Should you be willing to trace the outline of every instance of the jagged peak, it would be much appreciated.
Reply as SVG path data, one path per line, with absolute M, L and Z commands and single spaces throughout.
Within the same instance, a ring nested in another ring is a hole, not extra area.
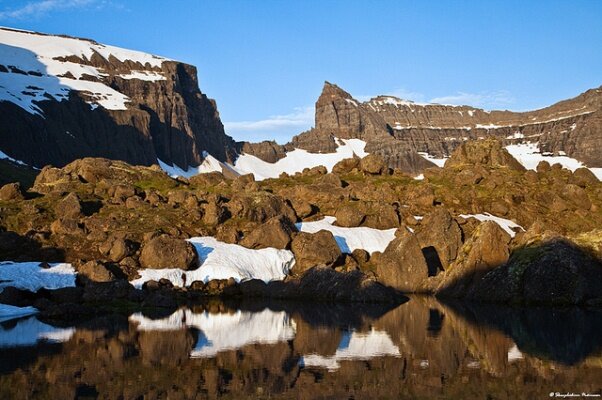
M 353 99 L 353 97 L 347 92 L 335 84 L 325 81 L 320 97 L 318 100 L 319 103 L 321 99 L 326 99 L 330 101 L 334 98 Z

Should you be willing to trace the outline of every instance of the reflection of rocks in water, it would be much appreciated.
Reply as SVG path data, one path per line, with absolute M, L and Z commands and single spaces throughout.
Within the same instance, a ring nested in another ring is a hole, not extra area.
M 471 323 L 485 324 L 508 335 L 515 341 L 519 350 L 533 356 L 566 364 L 574 364 L 581 361 L 593 353 L 602 352 L 602 310 L 596 309 L 586 309 L 575 307 L 553 308 L 516 308 L 483 304 L 452 302 L 448 306 Z
M 49 398 L 74 398 L 77 394 L 108 398 L 258 398 L 463 398 L 540 398 L 553 390 L 597 392 L 602 374 L 602 362 L 594 334 L 599 331 L 596 314 L 591 311 L 569 315 L 501 308 L 477 309 L 472 306 L 444 305 L 433 298 L 413 297 L 410 301 L 396 308 L 343 307 L 338 305 L 281 303 L 245 303 L 238 309 L 222 304 L 179 310 L 175 313 L 108 317 L 79 324 L 70 340 L 54 346 L 53 352 L 39 350 L 18 368 L 0 371 L 0 398 Z M 552 332 L 554 318 L 567 324 L 563 332 Z M 552 344 L 565 349 L 549 356 Z M 567 335 L 570 330 L 582 331 L 575 340 Z M 26 354 L 13 349 L 9 356 L 17 358 Z M 568 353 L 575 359 L 573 366 L 566 363 Z M 8 353 L 0 348 L 0 358 Z

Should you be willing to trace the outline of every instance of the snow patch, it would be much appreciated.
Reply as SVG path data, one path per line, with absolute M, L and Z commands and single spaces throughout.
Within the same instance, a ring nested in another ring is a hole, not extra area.
M 461 214 L 460 217 L 465 218 L 474 218 L 481 222 L 486 221 L 493 221 L 496 223 L 513 238 L 516 234 L 513 228 L 523 230 L 524 232 L 524 228 L 511 220 L 495 216 L 489 213 L 485 213 L 481 214 Z
M 579 168 L 586 167 L 582 162 L 573 158 L 564 155 L 554 156 L 550 154 L 542 153 L 537 143 L 526 143 L 522 144 L 517 144 L 506 146 L 507 151 L 526 168 L 531 170 L 535 170 L 540 161 L 546 161 L 551 164 L 558 163 L 569 170 L 574 171 Z M 599 180 L 602 180 L 602 168 L 589 168 Z
M 238 245 L 221 242 L 212 237 L 194 237 L 187 240 L 195 246 L 199 255 L 200 267 L 195 270 L 185 271 L 177 268 L 167 269 L 146 269 L 138 271 L 141 277 L 130 282 L 139 289 L 143 284 L 151 279 L 157 281 L 163 278 L 170 280 L 176 286 L 182 287 L 188 286 L 195 281 L 207 282 L 216 279 L 226 279 L 233 278 L 238 282 L 253 279 L 260 279 L 266 282 L 284 279 L 294 264 L 294 257 L 292 251 L 269 248 L 254 250 Z
M 305 168 L 310 168 L 322 165 L 330 172 L 335 164 L 340 161 L 347 158 L 351 158 L 355 156 L 364 157 L 368 154 L 365 151 L 366 142 L 358 139 L 334 139 L 339 143 L 335 153 L 311 153 L 302 149 L 296 149 L 290 152 L 287 152 L 285 157 L 274 163 L 269 163 L 249 154 L 243 154 L 238 157 L 232 168 L 241 175 L 253 173 L 256 180 L 262 180 L 270 178 L 276 178 L 282 173 L 293 174 L 301 171 Z
M 61 263 L 51 264 L 51 268 L 41 268 L 39 262 L 0 262 L 0 292 L 6 287 L 14 287 L 20 289 L 36 292 L 41 288 L 52 289 L 58 289 L 66 287 L 75 287 L 75 281 L 76 273 L 71 264 Z
M 418 154 L 427 160 L 433 163 L 439 167 L 443 167 L 445 163 L 449 157 L 438 158 L 429 154 L 426 152 L 418 152 Z
M 332 233 L 342 253 L 350 253 L 356 249 L 362 249 L 370 253 L 378 251 L 383 252 L 388 245 L 395 237 L 396 228 L 382 230 L 365 227 L 341 227 L 333 225 L 337 217 L 327 216 L 320 221 L 296 223 L 298 231 L 310 233 L 315 233 L 321 230 L 326 230 Z

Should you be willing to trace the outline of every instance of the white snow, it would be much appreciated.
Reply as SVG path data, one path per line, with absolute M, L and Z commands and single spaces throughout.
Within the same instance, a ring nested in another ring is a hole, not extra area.
M 401 355 L 398 347 L 392 341 L 389 335 L 385 332 L 373 329 L 366 333 L 362 333 L 354 331 L 350 332 L 345 332 L 337 349 L 334 355 L 330 356 L 326 356 L 314 354 L 303 355 L 299 362 L 300 366 L 305 367 L 320 367 L 325 368 L 331 371 L 338 369 L 340 366 L 339 362 L 346 360 L 368 360 L 376 357 L 391 356 L 398 357 Z
M 418 154 L 427 160 L 433 163 L 439 167 L 443 167 L 445 163 L 449 157 L 438 158 L 429 154 L 426 152 L 418 152 Z
M 56 289 L 75 286 L 75 279 L 76 273 L 71 264 L 61 263 L 51 264 L 50 268 L 41 268 L 39 262 L 0 262 L 0 292 L 6 287 L 13 287 L 30 291 L 35 292 L 42 288 L 51 289 Z
M 14 324 L 6 325 L 0 324 L 0 348 L 23 346 L 33 346 L 39 341 L 62 342 L 69 340 L 76 330 L 72 328 L 59 328 L 40 322 L 35 316 L 30 316 L 29 318 L 21 319 Z
M 263 180 L 269 178 L 276 178 L 282 173 L 293 174 L 301 171 L 305 168 L 310 168 L 321 165 L 326 167 L 328 171 L 331 171 L 333 166 L 338 162 L 347 158 L 351 158 L 355 155 L 361 158 L 369 154 L 364 151 L 367 142 L 357 139 L 336 139 L 338 146 L 335 153 L 311 153 L 302 149 L 297 149 L 286 153 L 286 156 L 275 163 L 270 163 L 262 160 L 252 155 L 246 154 L 240 155 L 232 167 L 234 170 L 242 175 L 250 173 L 254 174 L 256 180 Z
M 564 167 L 572 171 L 582 167 L 587 167 L 583 163 L 573 158 L 566 156 L 556 156 L 545 154 L 541 152 L 537 143 L 525 143 L 523 144 L 517 144 L 506 146 L 506 148 L 511 155 L 515 158 L 527 169 L 535 170 L 540 161 L 546 161 L 551 164 L 558 163 Z M 594 173 L 598 179 L 602 180 L 602 168 L 588 168 Z
M 511 135 L 507 136 L 506 139 L 521 139 L 525 137 L 520 131 L 516 131 Z
M 272 344 L 293 339 L 296 332 L 295 323 L 285 311 L 274 311 L 267 309 L 257 312 L 252 312 L 238 310 L 232 313 L 210 313 L 206 311 L 199 313 L 195 313 L 188 309 L 180 309 L 164 319 L 153 320 L 139 313 L 131 315 L 128 319 L 137 325 L 137 329 L 143 331 L 157 330 L 162 331 L 178 330 L 192 327 L 200 331 L 199 338 L 190 356 L 194 358 L 201 357 L 211 357 L 222 351 L 238 349 L 246 345 L 258 343 L 265 344 Z
M 26 307 L 19 307 L 6 304 L 0 304 L 0 322 L 8 320 L 36 314 L 39 311 L 35 308 L 30 306 Z
M 186 171 L 177 166 L 168 164 L 159 159 L 157 161 L 160 167 L 169 175 L 174 178 L 179 176 L 189 178 L 200 173 L 220 172 L 224 172 L 224 169 L 227 169 L 234 174 L 236 175 L 240 174 L 232 168 L 229 164 L 221 162 L 207 152 L 203 152 L 204 161 L 199 166 L 195 167 L 190 166 Z
M 163 75 L 157 72 L 151 71 L 133 71 L 128 74 L 123 74 L 118 76 L 126 80 L 135 79 L 152 82 L 167 79 Z
M 15 67 L 27 73 L 33 72 L 37 75 L 29 74 L 25 75 L 16 72 L 0 73 L 0 101 L 11 101 L 32 114 L 41 114 L 41 109 L 33 102 L 47 100 L 49 95 L 59 101 L 67 99 L 71 89 L 80 92 L 86 101 L 93 105 L 99 105 L 110 110 L 126 110 L 129 98 L 101 81 L 107 74 L 97 67 L 57 59 L 63 57 L 72 56 L 89 60 L 95 52 L 108 60 L 113 57 L 121 61 L 129 60 L 140 63 L 145 67 L 160 67 L 161 63 L 167 59 L 140 52 L 99 44 L 88 40 L 46 35 L 0 28 L 0 64 Z M 157 72 L 133 70 L 128 74 L 119 75 L 124 79 L 139 79 L 149 81 L 154 81 L 166 78 Z M 84 74 L 100 80 L 99 82 L 81 79 Z
M 425 176 L 424 178 L 424 174 L 420 174 L 416 176 L 412 179 L 419 180 L 424 180 Z
M 339 247 L 343 253 L 350 253 L 356 249 L 362 249 L 370 253 L 377 251 L 383 252 L 387 246 L 395 237 L 396 228 L 382 230 L 365 227 L 341 227 L 332 225 L 336 221 L 336 217 L 326 216 L 322 220 L 310 222 L 303 222 L 295 224 L 300 231 L 310 233 L 315 233 L 321 230 L 326 230 L 332 233 Z
M 346 102 L 355 106 L 356 107 L 360 106 L 359 105 L 354 99 L 345 99 Z
M 504 127 L 499 125 L 493 124 L 486 124 L 488 125 L 480 124 L 476 124 L 476 128 L 489 129 L 494 129 Z
M 226 279 L 233 278 L 238 282 L 253 279 L 260 279 L 266 282 L 284 279 L 294 264 L 294 257 L 292 251 L 269 248 L 254 250 L 238 245 L 221 242 L 212 237 L 194 237 L 187 240 L 196 247 L 200 261 L 200 267 L 195 270 L 185 271 L 177 268 L 169 269 L 147 269 L 138 271 L 141 277 L 132 281 L 131 284 L 139 288 L 146 282 L 150 280 L 158 281 L 163 278 L 170 280 L 174 285 L 179 287 L 188 286 L 195 281 L 201 281 L 205 282 L 215 279 Z
M 493 221 L 496 223 L 513 238 L 517 233 L 512 229 L 514 228 L 519 229 L 524 231 L 524 228 L 511 220 L 495 216 L 489 213 L 482 214 L 461 214 L 460 216 L 463 218 L 474 218 L 480 221 Z
M 20 165 L 27 166 L 27 164 L 19 160 L 17 160 L 11 157 L 4 153 L 5 152 L 0 151 L 0 159 L 6 159 Z

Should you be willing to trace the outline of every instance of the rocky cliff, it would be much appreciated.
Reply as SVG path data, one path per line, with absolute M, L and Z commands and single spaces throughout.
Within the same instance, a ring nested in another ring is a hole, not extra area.
M 103 45 L 90 40 L 0 28 L 0 133 L 0 149 L 9 156 L 32 166 L 39 167 L 49 164 L 61 166 L 77 158 L 96 156 L 122 160 L 135 164 L 148 165 L 157 163 L 157 159 L 187 169 L 202 163 L 204 150 L 223 162 L 233 159 L 235 142 L 224 133 L 215 102 L 199 90 L 196 67 L 183 63 L 139 52 Z
M 569 156 L 590 167 L 602 167 L 602 153 L 598 152 L 602 144 L 602 88 L 592 89 L 572 99 L 560 102 L 546 108 L 530 112 L 488 111 L 468 106 L 457 106 L 434 104 L 420 104 L 390 96 L 377 96 L 365 102 L 359 102 L 348 93 L 336 85 L 326 82 L 316 103 L 315 128 L 294 137 L 289 145 L 313 152 L 332 152 L 336 147 L 335 138 L 347 139 L 356 138 L 366 142 L 365 152 L 383 155 L 390 165 L 408 172 L 416 173 L 433 164 L 432 160 L 447 158 L 464 141 L 495 137 L 502 140 L 505 145 L 516 144 L 524 145 L 530 143 L 539 154 Z

